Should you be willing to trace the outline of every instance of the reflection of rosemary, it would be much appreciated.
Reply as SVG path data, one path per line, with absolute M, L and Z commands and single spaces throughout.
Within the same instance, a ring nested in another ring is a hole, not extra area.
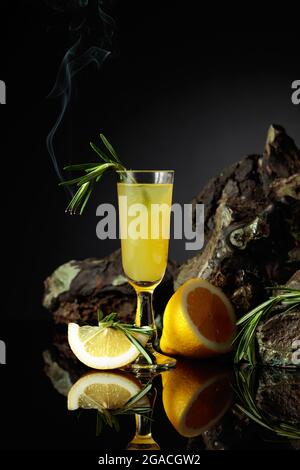
M 241 329 L 233 341 L 239 340 L 234 360 L 235 363 L 238 363 L 244 359 L 252 365 L 256 364 L 256 346 L 255 342 L 256 338 L 255 333 L 259 324 L 262 319 L 268 319 L 274 312 L 274 307 L 277 306 L 286 307 L 285 313 L 295 308 L 300 305 L 300 290 L 279 286 L 275 289 L 282 291 L 282 292 L 275 296 L 271 297 L 266 301 L 259 305 L 241 318 L 237 323 L 237 325 L 242 325 Z
M 140 327 L 135 325 L 124 323 L 119 322 L 121 321 L 116 321 L 117 313 L 112 313 L 103 318 L 103 313 L 99 308 L 98 315 L 98 323 L 100 328 L 113 328 L 123 332 L 131 343 L 135 346 L 138 350 L 146 359 L 149 364 L 152 364 L 152 359 L 150 355 L 140 342 L 137 339 L 134 334 L 144 334 L 150 337 L 153 333 L 153 328 L 146 326 Z
M 142 415 L 150 420 L 150 414 L 152 410 L 150 403 L 146 405 L 139 405 L 138 403 L 150 390 L 152 386 L 152 382 L 148 382 L 137 394 L 132 397 L 121 407 L 113 410 L 109 410 L 105 408 L 98 409 L 97 411 L 96 434 L 99 435 L 106 424 L 117 431 L 120 431 L 120 426 L 118 416 L 123 415 L 129 415 L 133 414 Z
M 300 431 L 298 426 L 281 422 L 277 423 L 271 423 L 257 406 L 255 402 L 255 369 L 248 366 L 241 370 L 235 370 L 237 387 L 237 393 L 240 400 L 241 404 L 236 404 L 237 408 L 248 417 L 264 428 L 275 433 L 279 436 L 290 439 L 300 439 Z
M 94 144 L 90 143 L 91 148 L 96 152 L 102 161 L 101 163 L 86 163 L 66 166 L 64 169 L 74 171 L 84 171 L 84 175 L 73 179 L 62 182 L 60 185 L 71 185 L 76 184 L 78 187 L 77 191 L 68 205 L 66 210 L 72 214 L 75 214 L 78 209 L 81 215 L 89 199 L 94 187 L 95 183 L 99 182 L 104 173 L 108 170 L 119 171 L 126 171 L 126 169 L 121 162 L 116 152 L 112 146 L 102 133 L 100 137 L 106 149 L 105 152 Z

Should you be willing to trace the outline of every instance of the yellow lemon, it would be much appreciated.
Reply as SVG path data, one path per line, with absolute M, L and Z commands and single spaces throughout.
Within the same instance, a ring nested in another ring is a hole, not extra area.
M 133 361 L 138 357 L 139 353 L 138 349 L 133 345 L 122 331 L 112 328 L 100 328 L 97 326 L 80 326 L 71 322 L 68 326 L 68 339 L 70 347 L 77 358 L 82 362 L 88 366 L 95 369 L 115 369 L 127 365 Z M 144 347 L 147 342 L 149 337 L 145 334 L 135 333 L 134 336 Z
M 163 395 L 163 404 L 167 417 L 179 434 L 185 437 L 194 437 L 200 434 L 218 422 L 225 413 L 231 404 L 232 394 L 230 381 L 230 377 L 227 371 L 217 366 L 182 359 L 177 362 L 176 368 L 167 372 L 162 373 Z
M 162 338 L 161 336 L 160 347 L 163 352 L 170 355 L 179 355 L 193 358 L 213 356 L 231 351 L 231 346 L 236 330 L 236 321 L 233 308 L 225 295 L 222 291 L 205 280 L 197 278 L 189 280 L 179 287 L 169 301 L 164 312 Z
M 105 409 L 112 410 L 121 408 L 132 397 L 140 392 L 142 388 L 140 383 L 132 376 L 121 371 L 115 372 L 106 372 L 102 371 L 87 374 L 79 379 L 72 387 L 68 394 L 68 410 L 75 410 L 79 408 L 88 409 Z M 141 406 L 141 404 L 149 403 L 148 398 L 144 397 L 133 406 Z

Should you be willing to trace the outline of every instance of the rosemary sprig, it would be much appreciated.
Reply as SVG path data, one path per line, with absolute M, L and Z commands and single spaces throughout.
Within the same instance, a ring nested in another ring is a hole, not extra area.
M 106 149 L 105 152 L 90 141 L 90 145 L 93 150 L 101 158 L 101 163 L 89 163 L 70 165 L 64 167 L 64 170 L 77 171 L 84 171 L 84 174 L 78 177 L 60 183 L 60 185 L 67 185 L 67 186 L 75 184 L 78 188 L 75 194 L 66 208 L 66 212 L 69 212 L 74 215 L 78 210 L 81 215 L 89 199 L 94 188 L 95 183 L 99 182 L 105 172 L 109 170 L 118 171 L 126 171 L 126 169 L 120 160 L 115 150 L 103 134 L 100 134 L 100 138 Z
M 262 319 L 267 320 L 274 312 L 274 307 L 280 306 L 286 308 L 283 312 L 287 312 L 295 308 L 300 305 L 300 290 L 278 286 L 271 289 L 283 291 L 278 294 L 278 295 L 270 297 L 269 299 L 256 307 L 242 317 L 237 323 L 237 325 L 242 325 L 241 329 L 234 339 L 235 343 L 238 339 L 238 344 L 234 360 L 235 363 L 238 363 L 244 359 L 252 365 L 256 365 L 256 339 L 255 335 L 257 327 Z
M 147 335 L 150 337 L 153 333 L 153 328 L 146 326 L 140 327 L 136 325 L 132 324 L 123 323 L 117 320 L 116 321 L 117 313 L 111 313 L 104 318 L 101 310 L 99 308 L 98 313 L 98 323 L 100 328 L 112 328 L 117 329 L 121 331 L 125 334 L 128 339 L 146 359 L 149 364 L 153 363 L 151 356 L 146 349 L 138 340 L 134 334 L 138 334 L 139 333 Z
M 119 432 L 121 426 L 119 425 L 118 416 L 123 415 L 130 415 L 134 414 L 141 415 L 150 420 L 151 420 L 150 413 L 151 415 L 152 409 L 150 403 L 147 405 L 139 405 L 138 403 L 150 390 L 152 386 L 152 382 L 149 381 L 140 391 L 129 399 L 122 407 L 112 410 L 107 409 L 103 407 L 97 409 L 97 414 L 96 431 L 96 435 L 100 435 L 100 434 L 105 424 Z
M 275 433 L 276 435 L 290 439 L 300 439 L 300 432 L 299 427 L 280 422 L 278 423 L 271 423 L 261 410 L 257 406 L 255 400 L 255 368 L 248 366 L 243 369 L 236 369 L 235 372 L 237 388 L 237 394 L 241 404 L 236 404 L 236 407 L 249 418 L 264 428 Z

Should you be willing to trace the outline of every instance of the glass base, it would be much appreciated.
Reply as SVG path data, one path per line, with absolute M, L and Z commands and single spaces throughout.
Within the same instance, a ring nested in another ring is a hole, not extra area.
M 176 366 L 176 359 L 167 356 L 158 352 L 154 349 L 152 345 L 147 345 L 146 349 L 152 359 L 153 363 L 149 364 L 146 359 L 143 355 L 139 355 L 139 357 L 133 362 L 127 365 L 125 368 L 134 372 L 144 371 L 147 372 L 157 372 L 170 369 Z
M 149 436 L 135 436 L 133 440 L 128 444 L 126 450 L 139 451 L 151 451 L 160 450 L 160 449 L 159 445 L 155 442 L 150 434 Z

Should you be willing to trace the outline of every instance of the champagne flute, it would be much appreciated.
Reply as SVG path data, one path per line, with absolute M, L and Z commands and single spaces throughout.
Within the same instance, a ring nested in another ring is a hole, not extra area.
M 146 346 L 147 351 L 152 360 L 151 365 L 144 356 L 140 355 L 129 367 L 133 369 L 163 370 L 175 366 L 176 360 L 157 352 L 153 346 L 157 339 L 157 332 L 153 314 L 152 299 L 154 290 L 163 278 L 167 264 L 170 233 L 170 219 L 174 173 L 172 170 L 130 170 L 126 171 L 119 171 L 118 194 L 121 246 L 123 268 L 129 282 L 134 288 L 137 294 L 137 308 L 135 320 L 136 325 L 141 327 L 147 326 L 152 328 L 153 333 Z
M 147 397 L 151 406 L 148 414 L 135 414 L 136 428 L 135 434 L 131 441 L 128 444 L 126 450 L 146 451 L 145 450 L 149 451 L 160 450 L 158 443 L 154 439 L 152 435 L 152 417 L 155 404 L 157 396 L 157 392 L 156 388 L 152 386 L 151 390 L 147 393 Z M 144 386 L 152 382 L 154 378 L 154 373 L 150 376 L 146 375 L 140 378 L 141 382 Z

